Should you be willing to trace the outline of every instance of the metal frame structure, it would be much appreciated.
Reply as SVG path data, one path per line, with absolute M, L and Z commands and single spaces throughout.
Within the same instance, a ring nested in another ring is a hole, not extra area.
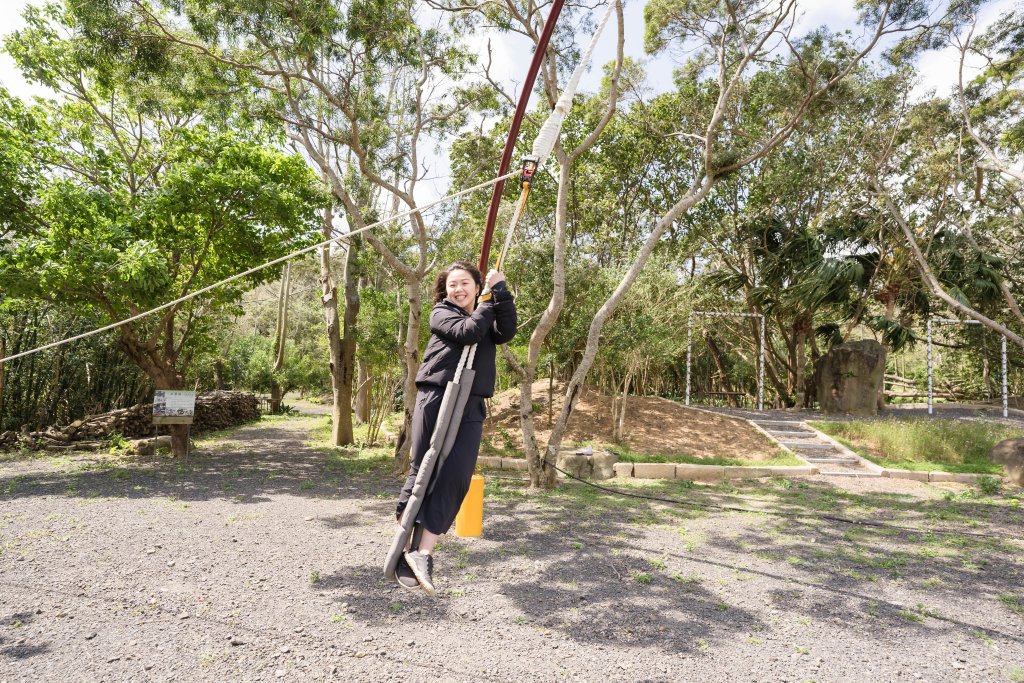
M 927 322 L 927 369 L 928 391 L 928 414 L 933 416 L 933 354 L 932 331 L 933 323 L 937 325 L 957 325 L 982 324 L 976 320 L 966 320 L 943 318 L 929 318 Z M 1003 418 L 1008 417 L 1008 386 L 1007 353 L 1007 340 L 1005 335 L 1001 336 L 1002 390 Z
M 760 318 L 759 364 L 758 385 L 758 411 L 764 411 L 763 397 L 765 356 L 765 340 L 766 330 L 764 314 L 754 313 L 739 313 L 719 311 L 691 311 L 687 318 L 687 348 L 685 405 L 690 405 L 691 383 L 692 330 L 692 316 L 717 317 Z

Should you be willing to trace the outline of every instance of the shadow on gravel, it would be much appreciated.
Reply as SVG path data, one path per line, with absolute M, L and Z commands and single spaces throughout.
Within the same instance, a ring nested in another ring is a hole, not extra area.
M 165 497 L 184 502 L 220 499 L 246 505 L 269 502 L 274 496 L 289 495 L 325 499 L 348 499 L 387 494 L 396 496 L 400 484 L 387 482 L 385 476 L 389 462 L 359 461 L 359 468 L 347 467 L 347 459 L 337 454 L 341 449 L 317 449 L 305 445 L 306 434 L 277 425 L 254 425 L 233 432 L 229 439 L 192 453 L 186 462 L 149 456 L 119 456 L 103 454 L 44 455 L 28 459 L 0 461 L 0 501 L 20 498 L 62 495 L 81 498 L 114 497 L 132 499 Z
M 296 496 L 347 501 L 354 514 L 319 516 L 325 542 L 341 544 L 339 567 L 318 573 L 313 590 L 331 601 L 331 624 L 390 624 L 414 629 L 419 622 L 485 622 L 489 628 L 529 627 L 542 634 L 552 631 L 588 648 L 657 648 L 671 653 L 693 654 L 774 628 L 767 615 L 840 623 L 851 632 L 871 636 L 956 629 L 1022 643 L 1021 616 L 1011 608 L 1021 596 L 1019 531 L 1024 511 L 1020 494 L 984 498 L 955 489 L 930 497 L 883 492 L 853 494 L 823 482 L 778 481 L 704 486 L 676 482 L 628 487 L 629 492 L 679 499 L 680 504 L 626 498 L 572 483 L 552 492 L 526 492 L 523 484 L 489 476 L 484 540 L 445 539 L 436 561 L 442 594 L 434 600 L 406 592 L 382 580 L 380 565 L 390 537 L 390 517 L 401 482 L 392 476 L 388 458 L 363 459 L 341 449 L 321 450 L 306 446 L 304 429 L 284 424 L 247 427 L 183 462 L 147 459 L 126 461 L 95 456 L 0 462 L 0 501 L 44 496 L 138 498 L 166 498 L 177 501 L 227 500 L 245 507 Z M 965 598 L 976 616 L 980 605 L 1006 614 L 1001 628 L 979 627 L 960 606 Z M 31 644 L 13 644 L 0 639 L 0 653 L 13 657 L 34 655 Z M 918 527 L 914 530 L 851 524 L 826 517 Z M 4 622 L 26 621 L 26 615 L 10 615 Z M 717 509 L 713 506 L 740 507 L 753 513 Z
M 0 624 L 15 629 L 9 634 L 0 633 L 0 657 L 5 657 L 14 660 L 23 659 L 47 653 L 50 649 L 49 645 L 24 642 L 23 639 L 17 637 L 18 629 L 30 625 L 35 619 L 35 614 L 31 612 L 17 612 L 0 617 Z
M 724 603 L 714 592 L 689 576 L 673 575 L 654 569 L 648 560 L 630 552 L 630 544 L 641 540 L 645 532 L 634 524 L 634 510 L 616 518 L 603 510 L 586 511 L 566 525 L 566 511 L 559 500 L 542 494 L 523 501 L 489 502 L 484 544 L 468 544 L 464 539 L 445 539 L 437 554 L 435 576 L 442 578 L 438 597 L 432 599 L 396 588 L 381 580 L 370 586 L 364 577 L 337 573 L 322 577 L 317 589 L 355 606 L 361 620 L 373 615 L 413 627 L 422 620 L 459 622 L 474 621 L 532 627 L 541 632 L 558 631 L 571 641 L 595 648 L 652 647 L 681 654 L 702 652 L 718 641 L 738 638 L 750 631 L 768 627 L 749 610 Z M 380 566 L 359 565 L 357 572 L 378 579 Z
M 933 499 L 891 493 L 851 494 L 824 483 L 722 487 L 652 486 L 642 492 L 674 497 L 692 504 L 740 507 L 759 511 L 755 513 L 674 505 L 619 497 L 576 484 L 554 493 L 513 494 L 498 481 L 489 506 L 485 548 L 455 544 L 439 554 L 439 571 L 456 576 L 463 567 L 513 602 L 508 619 L 559 632 L 574 641 L 590 645 L 653 646 L 676 653 L 703 651 L 717 642 L 746 638 L 767 628 L 762 616 L 730 602 L 734 591 L 791 619 L 840 624 L 851 633 L 871 639 L 881 631 L 895 634 L 952 631 L 978 639 L 993 637 L 1024 644 L 1015 610 L 1002 604 L 1020 593 L 1019 567 L 1024 547 L 1018 540 L 1020 494 L 990 499 L 973 498 L 970 491 Z M 961 613 L 965 589 L 969 591 L 973 613 L 1003 610 L 999 627 L 980 625 Z M 466 595 L 448 602 L 465 606 L 466 616 L 503 610 Z M 894 525 L 874 528 L 824 516 Z M 742 583 L 753 579 L 754 592 Z

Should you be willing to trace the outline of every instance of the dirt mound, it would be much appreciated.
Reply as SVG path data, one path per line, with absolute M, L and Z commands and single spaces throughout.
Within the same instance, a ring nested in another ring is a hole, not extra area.
M 655 397 L 629 396 L 626 400 L 626 415 L 624 425 L 624 444 L 636 453 L 755 459 L 767 459 L 777 456 L 778 448 L 746 421 L 690 408 L 669 400 Z M 612 398 L 588 386 L 583 391 L 569 423 L 567 441 L 575 442 L 612 443 Z M 484 453 L 489 443 L 492 449 L 523 448 L 519 419 L 520 389 L 516 387 L 495 395 L 489 402 L 489 416 L 484 425 Z M 538 441 L 543 445 L 550 434 L 549 415 L 549 387 L 547 379 L 533 383 L 532 393 Z M 555 383 L 552 393 L 551 415 L 556 420 L 564 400 L 564 385 Z

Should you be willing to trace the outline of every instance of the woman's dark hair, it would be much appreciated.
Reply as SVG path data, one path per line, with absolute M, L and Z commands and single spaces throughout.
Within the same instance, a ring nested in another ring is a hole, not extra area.
M 447 279 L 451 273 L 457 270 L 462 270 L 469 273 L 482 292 L 483 286 L 483 282 L 481 274 L 476 266 L 466 261 L 459 261 L 453 263 L 444 269 L 438 276 L 435 282 L 435 303 L 441 302 L 447 296 L 446 285 Z

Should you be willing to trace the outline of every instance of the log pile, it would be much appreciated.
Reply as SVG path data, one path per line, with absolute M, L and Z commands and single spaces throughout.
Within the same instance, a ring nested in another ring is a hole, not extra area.
M 135 406 L 81 419 L 63 427 L 51 426 L 42 431 L 30 432 L 26 425 L 21 432 L 10 431 L 0 433 L 0 451 L 17 449 L 23 447 L 35 450 L 95 450 L 105 445 L 107 440 L 116 433 L 130 440 L 150 436 L 154 433 L 152 421 L 152 404 L 140 404 Z M 258 419 L 259 415 L 257 398 L 252 394 L 228 391 L 216 391 L 197 396 L 195 420 L 192 429 L 193 433 L 222 429 Z
M 196 403 L 196 414 L 192 432 L 202 432 L 223 429 L 259 419 L 258 398 L 250 393 L 231 391 L 214 391 L 209 393 L 198 396 Z

